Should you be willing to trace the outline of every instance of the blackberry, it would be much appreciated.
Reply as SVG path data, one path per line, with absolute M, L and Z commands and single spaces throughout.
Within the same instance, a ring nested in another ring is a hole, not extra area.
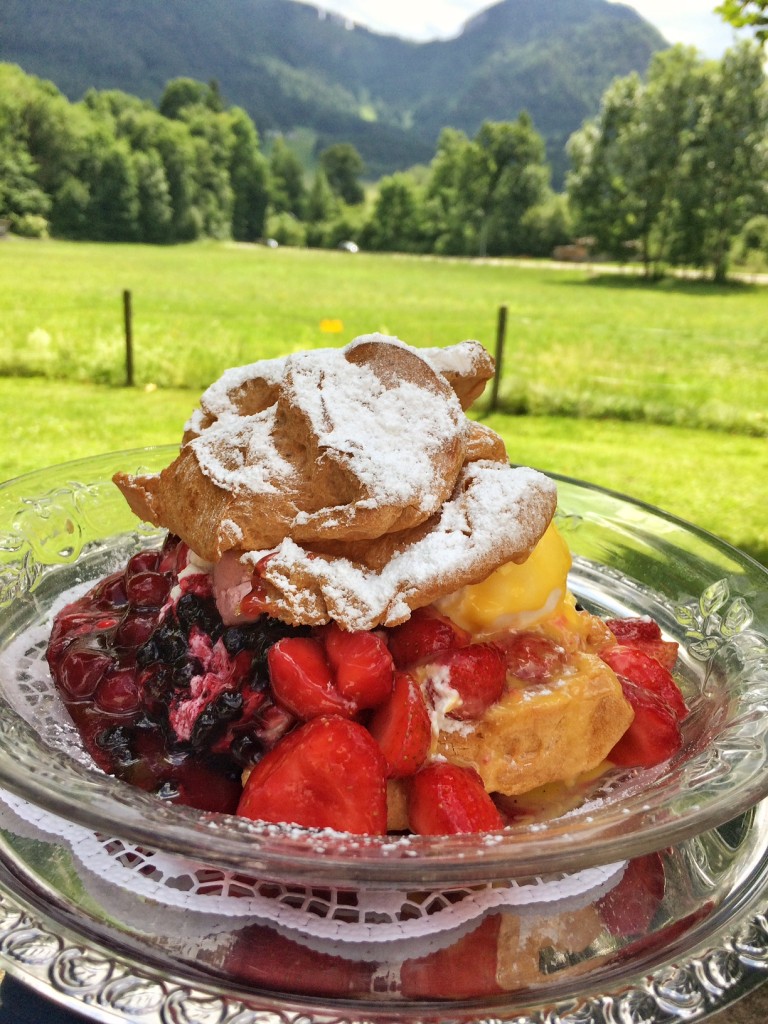
M 191 683 L 192 679 L 203 674 L 204 668 L 199 659 L 193 657 L 189 657 L 180 665 L 174 666 L 173 681 L 175 687 L 188 689 Z
M 173 617 L 169 615 L 157 628 L 146 643 L 137 651 L 137 663 L 141 668 L 157 661 L 170 665 L 174 664 L 185 656 L 187 651 L 187 638 Z
M 231 626 L 225 628 L 221 638 L 224 646 L 229 656 L 234 657 L 245 649 L 254 650 L 259 642 L 259 634 L 255 627 L 255 623 L 243 626 Z
M 224 691 L 206 706 L 196 719 L 190 742 L 193 748 L 205 747 L 210 745 L 214 732 L 222 728 L 229 722 L 238 715 L 242 708 L 243 702 L 242 694 L 238 691 Z
M 96 744 L 103 750 L 109 753 L 112 763 L 117 767 L 126 767 L 135 762 L 136 758 L 131 748 L 131 733 L 123 724 L 109 727 L 101 732 L 96 737 Z
M 179 625 L 186 634 L 195 626 L 202 632 L 210 636 L 214 644 L 224 628 L 213 598 L 204 598 L 192 593 L 185 593 L 179 600 L 176 607 L 176 614 Z
M 244 732 L 233 739 L 229 751 L 236 763 L 243 767 L 249 767 L 258 763 L 266 751 L 265 744 L 256 736 L 248 732 Z
M 265 692 L 269 690 L 271 684 L 266 662 L 266 656 L 253 664 L 251 674 L 248 680 L 249 687 L 257 692 Z

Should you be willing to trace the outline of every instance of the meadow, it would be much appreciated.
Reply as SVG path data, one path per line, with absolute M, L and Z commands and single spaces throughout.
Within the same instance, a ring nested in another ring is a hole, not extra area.
M 486 420 L 505 437 L 511 458 L 634 495 L 714 532 L 768 562 L 768 525 L 765 514 L 768 483 L 768 289 L 755 285 L 714 286 L 702 281 L 667 280 L 656 284 L 587 266 L 555 271 L 548 266 L 332 252 L 210 243 L 170 248 L 12 241 L 0 243 L 0 480 L 48 464 L 103 451 L 176 441 L 200 391 L 227 366 L 310 347 L 342 344 L 359 334 L 382 330 L 417 345 L 444 345 L 474 336 L 493 351 L 498 308 L 506 305 L 508 330 L 500 384 L 500 409 Z M 135 388 L 126 389 L 121 291 L 131 290 L 134 312 Z M 486 417 L 482 398 L 474 414 Z

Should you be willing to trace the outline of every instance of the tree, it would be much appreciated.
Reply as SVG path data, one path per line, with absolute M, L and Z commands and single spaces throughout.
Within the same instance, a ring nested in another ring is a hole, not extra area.
M 363 188 L 359 180 L 364 171 L 364 163 L 357 149 L 351 143 L 337 143 L 324 150 L 320 155 L 320 166 L 324 172 L 330 187 L 334 194 L 350 205 L 356 205 L 363 202 L 365 195 Z
M 714 281 L 726 280 L 731 244 L 751 215 L 765 211 L 765 181 L 768 174 L 768 90 L 762 66 L 761 52 L 754 44 L 745 42 L 727 52 L 712 69 L 708 90 L 702 95 L 700 117 L 683 159 L 684 170 L 677 194 L 677 232 L 673 254 L 677 262 L 710 267 Z
M 600 250 L 617 257 L 630 245 L 637 245 L 649 274 L 659 275 L 664 262 L 710 267 L 715 280 L 724 280 L 731 243 L 750 213 L 757 211 L 766 178 L 767 99 L 759 48 L 746 42 L 725 54 L 720 62 L 704 61 L 692 50 L 679 46 L 658 55 L 652 62 L 647 84 L 632 76 L 614 81 L 604 95 L 599 116 L 586 124 L 568 141 L 572 167 L 566 185 L 578 232 L 594 237 Z
M 439 254 L 452 255 L 472 255 L 477 253 L 479 233 L 483 212 L 481 207 L 482 190 L 479 185 L 481 157 L 477 145 L 471 142 L 463 132 L 452 128 L 446 128 L 441 132 L 426 189 L 425 218 L 432 249 Z
M 615 81 L 605 92 L 598 116 L 574 135 L 568 143 L 572 167 L 567 179 L 568 194 L 578 222 L 578 233 L 595 238 L 598 249 L 615 258 L 624 258 L 630 249 L 637 249 L 649 276 L 658 276 L 667 257 L 683 156 L 700 117 L 701 96 L 705 90 L 706 69 L 693 48 L 678 46 L 656 55 L 651 63 L 646 84 L 635 74 Z
M 485 122 L 471 142 L 462 132 L 447 128 L 441 133 L 427 188 L 426 216 L 431 225 L 436 251 L 463 255 L 510 254 L 521 252 L 522 235 L 521 222 L 527 210 L 543 201 L 549 190 L 549 170 L 544 159 L 544 145 L 529 116 L 523 112 L 515 122 Z
M 521 217 L 519 238 L 521 250 L 536 258 L 550 256 L 556 246 L 568 243 L 573 236 L 572 222 L 566 196 L 550 192 L 542 202 L 530 207 Z
M 252 121 L 244 111 L 234 107 L 229 113 L 233 142 L 229 163 L 229 173 L 233 196 L 232 219 L 232 237 L 241 241 L 256 241 L 263 235 L 266 213 L 269 199 L 267 163 L 259 149 L 258 135 Z
M 316 224 L 328 220 L 337 212 L 338 202 L 331 188 L 324 170 L 320 167 L 315 174 L 312 186 L 307 196 L 306 207 L 306 219 L 309 223 Z
M 89 237 L 89 222 L 88 213 L 91 200 L 89 187 L 81 180 L 73 176 L 69 176 L 64 180 L 53 198 L 51 222 L 53 233 L 58 236 L 71 239 L 85 239 Z
M 270 182 L 270 199 L 273 212 L 286 212 L 300 219 L 304 217 L 306 197 L 303 168 L 297 156 L 289 147 L 282 136 L 278 136 L 273 145 L 269 160 Z
M 151 149 L 146 152 L 138 152 L 133 156 L 136 169 L 139 210 L 137 220 L 137 234 L 140 241 L 152 243 L 169 243 L 172 239 L 173 211 L 170 192 L 164 166 L 157 150 Z
M 182 77 L 170 81 L 166 86 L 159 104 L 159 113 L 165 117 L 172 119 L 177 119 L 183 116 L 184 109 L 191 106 L 202 106 L 215 113 L 222 112 L 222 103 L 218 85 L 215 81 L 208 84 L 189 78 Z
M 724 20 L 737 28 L 748 27 L 756 27 L 756 38 L 762 42 L 768 39 L 768 0 L 725 0 L 715 10 Z
M 307 195 L 305 212 L 306 230 L 306 241 L 308 245 L 322 247 L 328 245 L 329 224 L 338 213 L 340 205 L 339 201 L 332 191 L 322 167 L 318 167 L 312 185 Z
M 574 215 L 577 233 L 593 238 L 597 250 L 611 257 L 625 256 L 627 243 L 636 238 L 637 200 L 627 179 L 633 158 L 629 141 L 629 133 L 635 117 L 642 85 L 638 75 L 634 74 L 614 81 L 603 94 L 600 110 L 596 117 L 587 121 L 568 141 L 567 150 L 571 164 L 566 183 L 569 203 Z
M 0 218 L 9 220 L 14 231 L 22 220 L 30 217 L 47 218 L 51 203 L 50 198 L 38 183 L 38 168 L 27 148 L 21 111 L 14 102 L 0 100 Z
M 138 233 L 137 227 L 139 208 L 138 183 L 136 169 L 131 153 L 125 144 L 115 143 L 109 148 L 101 161 L 96 178 L 92 185 L 88 212 L 92 236 L 98 240 L 129 241 L 136 240 Z
M 484 123 L 476 136 L 476 141 L 482 151 L 485 168 L 481 252 L 496 255 L 519 253 L 523 251 L 521 224 L 526 212 L 543 201 L 549 191 L 550 171 L 545 162 L 545 149 L 543 139 L 535 130 L 530 116 L 524 111 L 515 122 Z
M 421 228 L 419 211 L 420 205 L 419 198 L 411 178 L 403 172 L 382 180 L 370 219 L 365 226 L 362 241 L 366 248 L 382 251 L 400 251 L 407 252 L 420 251 L 423 246 L 423 233 Z

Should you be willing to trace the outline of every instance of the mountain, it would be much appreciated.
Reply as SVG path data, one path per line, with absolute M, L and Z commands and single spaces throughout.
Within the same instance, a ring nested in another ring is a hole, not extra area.
M 484 120 L 510 120 L 526 109 L 546 141 L 557 180 L 565 167 L 564 142 L 583 120 L 597 111 L 601 94 L 614 77 L 645 70 L 652 55 L 667 45 L 660 33 L 628 6 L 604 0 L 502 0 L 469 20 L 456 38 L 420 43 L 376 33 L 319 7 L 290 0 L 33 0 L 3 0 L 0 60 L 19 64 L 25 71 L 53 81 L 70 99 L 78 99 L 89 89 L 119 89 L 157 102 L 170 78 L 183 77 L 217 81 L 225 101 L 247 109 L 262 134 L 308 129 L 317 151 L 336 141 L 354 142 L 366 161 L 370 178 L 431 159 L 440 129 L 449 125 L 473 134 Z

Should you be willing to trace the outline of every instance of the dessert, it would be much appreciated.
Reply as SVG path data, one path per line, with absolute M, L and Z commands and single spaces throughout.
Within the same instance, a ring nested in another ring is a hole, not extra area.
M 557 494 L 553 482 L 534 470 L 511 467 L 501 438 L 464 414 L 494 370 L 489 355 L 474 341 L 442 349 L 416 350 L 395 339 L 370 334 L 340 349 L 300 353 L 228 371 L 206 391 L 186 427 L 178 457 L 158 475 L 116 475 L 115 482 L 138 517 L 168 531 L 161 549 L 144 550 L 56 616 L 47 652 L 54 682 L 98 767 L 165 799 L 262 820 L 378 835 L 391 831 L 442 833 L 492 830 L 534 813 L 546 787 L 571 785 L 611 763 L 635 767 L 659 763 L 677 751 L 686 707 L 671 673 L 677 650 L 651 621 L 604 622 L 577 608 L 566 586 L 571 557 L 553 522 Z

